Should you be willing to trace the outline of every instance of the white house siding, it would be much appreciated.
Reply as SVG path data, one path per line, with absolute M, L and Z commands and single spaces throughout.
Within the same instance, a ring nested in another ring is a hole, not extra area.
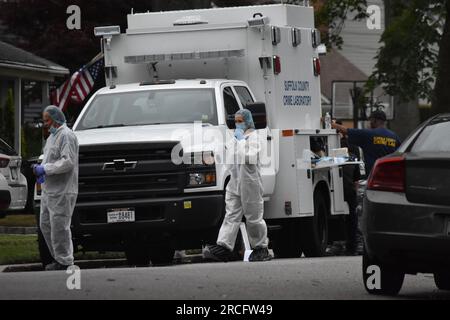
M 372 74 L 376 62 L 375 57 L 381 45 L 379 42 L 382 34 L 384 32 L 385 14 L 384 5 L 382 0 L 368 0 L 368 5 L 376 5 L 380 7 L 381 11 L 381 29 L 376 29 L 370 30 L 367 26 L 366 18 L 360 21 L 353 21 L 352 19 L 355 14 L 349 14 L 349 15 L 341 34 L 343 38 L 344 42 L 342 49 L 340 53 L 362 71 L 368 76 Z

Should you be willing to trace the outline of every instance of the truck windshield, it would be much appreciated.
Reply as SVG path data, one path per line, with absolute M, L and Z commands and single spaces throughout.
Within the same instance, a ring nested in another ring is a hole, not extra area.
M 217 125 L 217 114 L 214 93 L 214 89 L 167 89 L 163 90 L 139 91 L 132 92 L 108 94 L 101 94 L 96 97 L 82 117 L 75 130 L 84 130 L 98 128 L 160 124 L 183 123 L 191 123 L 197 121 Z

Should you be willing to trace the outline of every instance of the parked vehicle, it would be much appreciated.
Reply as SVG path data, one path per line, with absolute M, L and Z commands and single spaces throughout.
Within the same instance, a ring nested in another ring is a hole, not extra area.
M 15 211 L 22 210 L 26 207 L 28 187 L 26 178 L 21 172 L 21 168 L 22 160 L 15 150 L 8 145 L 4 140 L 0 139 L 0 174 L 5 180 L 8 186 L 10 194 L 10 204 L 6 211 Z
M 241 108 L 251 109 L 267 155 L 261 171 L 264 188 L 265 209 L 264 216 L 270 230 L 273 249 L 277 257 L 322 256 L 329 242 L 338 238 L 348 212 L 343 196 L 342 163 L 333 163 L 333 152 L 341 147 L 339 136 L 333 129 L 321 129 L 320 63 L 319 54 L 320 35 L 314 24 L 313 6 L 274 5 L 151 13 L 129 14 L 127 32 L 121 35 L 119 27 L 100 27 L 94 32 L 102 37 L 107 87 L 98 90 L 87 103 L 73 127 L 79 142 L 79 193 L 72 222 L 74 243 L 90 250 L 124 250 L 130 264 L 146 264 L 172 261 L 174 249 L 200 248 L 202 243 L 215 241 L 224 213 L 224 191 L 230 176 L 222 157 L 226 144 L 222 137 L 233 138 L 234 114 Z M 320 154 L 332 161 L 311 160 L 312 144 L 321 147 Z M 175 163 L 173 159 L 174 153 L 183 157 L 183 162 Z
M 434 273 L 434 280 L 439 289 L 450 290 L 450 138 L 450 114 L 441 114 L 430 119 L 416 129 L 404 142 L 396 153 L 378 160 L 368 180 L 366 194 L 363 206 L 363 220 L 362 224 L 365 246 L 363 261 L 363 273 L 364 285 L 369 293 L 393 295 L 397 294 L 402 286 L 405 274 Z M 367 283 L 370 274 L 366 269 L 372 265 L 379 266 L 381 275 L 381 286 L 377 288 Z
M 4 218 L 6 215 L 6 211 L 9 207 L 11 202 L 11 199 L 10 188 L 6 179 L 1 173 L 0 176 L 0 218 Z

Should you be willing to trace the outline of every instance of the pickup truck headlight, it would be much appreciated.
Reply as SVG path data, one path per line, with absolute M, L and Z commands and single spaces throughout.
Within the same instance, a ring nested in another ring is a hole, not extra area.
M 199 166 L 208 165 L 213 165 L 215 164 L 215 160 L 214 155 L 212 151 L 205 151 L 203 152 L 196 152 L 191 154 L 190 164 L 193 165 L 201 165 Z
M 216 185 L 216 176 L 215 172 L 199 172 L 197 173 L 189 173 L 188 176 L 188 187 L 199 187 L 212 186 Z

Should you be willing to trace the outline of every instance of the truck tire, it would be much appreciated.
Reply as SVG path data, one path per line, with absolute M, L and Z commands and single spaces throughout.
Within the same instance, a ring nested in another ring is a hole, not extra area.
M 364 286 L 366 290 L 369 294 L 394 296 L 398 294 L 402 286 L 404 281 L 405 273 L 401 270 L 391 265 L 386 264 L 376 259 L 370 258 L 364 249 L 363 258 L 362 269 Z M 374 274 L 367 271 L 369 266 L 378 266 L 380 271 L 379 278 L 380 283 L 379 288 L 368 286 L 368 281 L 372 281 L 374 279 L 368 279 Z
M 282 229 L 278 231 L 276 235 L 274 235 L 272 243 L 272 248 L 274 252 L 276 258 L 290 258 L 301 257 L 302 253 L 301 241 L 300 234 L 300 224 L 296 221 L 292 220 L 287 222 L 283 224 Z
M 438 289 L 443 290 L 450 290 L 450 274 L 447 270 L 447 272 L 440 271 L 434 273 L 434 280 L 436 285 Z
M 303 252 L 306 257 L 320 257 L 325 255 L 326 249 L 328 242 L 328 215 L 329 211 L 327 202 L 321 191 L 314 191 L 314 217 L 303 218 L 301 222 L 301 240 Z
M 141 267 L 145 267 L 149 266 L 150 262 L 150 249 L 147 244 L 139 243 L 136 241 L 127 241 L 125 244 L 125 254 L 127 261 L 128 265 L 133 266 Z
M 37 235 L 38 249 L 40 257 L 40 258 L 43 268 L 47 265 L 53 262 L 53 258 L 50 252 L 39 226 L 40 216 L 40 210 L 38 209 L 34 209 L 35 213 L 37 229 Z

